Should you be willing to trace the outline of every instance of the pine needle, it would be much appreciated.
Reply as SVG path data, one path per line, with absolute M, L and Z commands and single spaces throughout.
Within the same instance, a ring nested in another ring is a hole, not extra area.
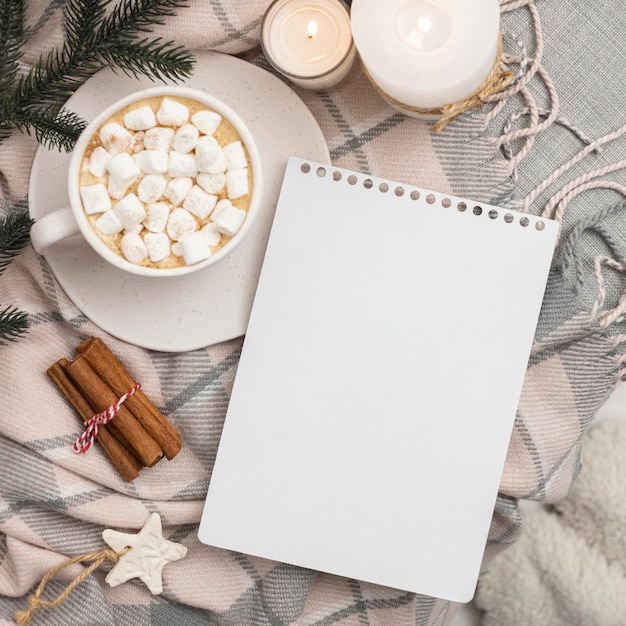
M 124 33 L 136 35 L 141 32 L 149 32 L 153 26 L 165 24 L 165 17 L 171 17 L 176 14 L 176 10 L 189 6 L 187 0 L 121 0 L 114 8 L 108 18 L 102 24 L 96 38 L 104 40 L 119 36 Z
M 0 103 L 8 100 L 11 94 L 11 89 L 19 70 L 19 62 L 22 56 L 22 50 L 25 43 L 24 22 L 24 0 L 13 0 L 0 2 L 0 61 L 2 70 L 0 74 Z
M 67 110 L 56 111 L 52 108 L 31 108 L 17 115 L 13 120 L 15 127 L 28 134 L 34 133 L 39 143 L 50 148 L 54 147 L 65 151 L 70 152 L 83 129 L 85 128 L 86 122 L 72 112 Z
M 27 314 L 13 307 L 9 306 L 0 312 L 0 346 L 4 346 L 10 341 L 15 341 L 26 333 L 30 326 Z
M 118 43 L 115 48 L 100 51 L 100 57 L 104 63 L 110 63 L 113 69 L 119 68 L 128 75 L 136 77 L 147 74 L 157 79 L 164 80 L 168 79 L 173 80 L 179 79 L 189 67 L 189 74 L 185 73 L 184 77 L 191 75 L 193 64 L 193 59 L 190 53 L 181 46 L 175 46 L 158 38 L 151 41 L 146 40 L 122 42 Z
M 13 212 L 0 217 L 0 275 L 10 263 L 29 242 L 29 234 L 33 221 L 26 212 Z

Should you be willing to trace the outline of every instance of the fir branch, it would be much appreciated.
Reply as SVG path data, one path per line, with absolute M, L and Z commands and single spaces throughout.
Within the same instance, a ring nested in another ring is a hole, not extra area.
M 64 14 L 65 20 L 66 44 L 68 48 L 76 50 L 81 48 L 85 42 L 87 42 L 93 38 L 106 14 L 106 8 L 107 2 L 100 0 L 67 0 Z
M 10 263 L 29 242 L 29 234 L 33 221 L 26 212 L 13 212 L 0 217 L 0 275 Z M 6 345 L 8 341 L 14 341 L 23 336 L 30 326 L 28 315 L 14 307 L 8 306 L 0 312 L 0 346 Z
M 0 312 L 0 346 L 4 346 L 10 341 L 15 341 L 26 333 L 30 326 L 27 314 L 14 307 L 9 306 Z
M 67 112 L 60 112 L 63 103 L 91 76 L 104 67 L 120 68 L 125 73 L 134 76 L 144 75 L 161 80 L 182 80 L 192 74 L 194 63 L 193 55 L 182 47 L 158 38 L 152 41 L 145 39 L 137 40 L 138 33 L 147 32 L 153 26 L 163 24 L 166 17 L 175 15 L 176 9 L 188 6 L 188 0 L 122 0 L 107 13 L 109 2 L 105 0 L 67 0 L 65 10 L 66 34 L 64 44 L 40 57 L 27 74 L 19 75 L 19 57 L 15 57 L 15 69 L 4 89 L 0 89 L 0 141 L 7 137 L 12 129 L 17 128 L 24 132 L 33 132 L 41 143 L 69 150 L 75 141 L 78 118 L 72 119 Z M 12 49 L 20 50 L 23 42 L 23 29 L 16 23 L 11 26 L 15 44 Z M 14 5 L 20 8 L 23 17 L 23 1 L 0 0 L 0 17 Z M 0 74 L 3 61 L 0 55 Z
M 174 16 L 177 9 L 188 7 L 188 0 L 121 0 L 114 8 L 108 18 L 102 23 L 96 38 L 103 40 L 118 37 L 126 33 L 127 35 L 136 34 L 140 32 L 149 32 L 153 26 L 165 24 L 164 18 Z
M 34 134 L 40 143 L 70 151 L 85 124 L 77 115 L 62 108 L 63 103 L 89 77 L 104 67 L 111 66 L 133 76 L 143 74 L 159 79 L 181 80 L 191 75 L 194 64 L 193 56 L 184 48 L 158 38 L 151 40 L 137 38 L 139 34 L 149 32 L 153 26 L 164 24 L 165 18 L 174 16 L 177 9 L 188 6 L 188 0 L 121 0 L 110 10 L 108 0 L 65 0 L 65 38 L 62 46 L 40 57 L 26 74 L 21 73 L 20 63 L 26 39 L 24 26 L 25 0 L 0 0 L 0 141 L 8 137 L 13 129 Z M 32 221 L 26 213 L 11 213 L 0 217 L 0 275 L 27 243 Z M 0 312 L 0 346 L 23 336 L 29 326 L 28 315 L 9 305 Z
M 7 138 L 11 135 L 13 128 L 11 122 L 4 119 L 0 119 L 0 142 Z M 0 118 L 2 117 L 0 114 Z
M 76 114 L 65 109 L 56 112 L 55 108 L 32 107 L 15 115 L 12 120 L 16 128 L 29 135 L 34 132 L 36 138 L 40 144 L 49 147 L 54 147 L 67 152 L 71 151 L 82 130 L 86 127 L 86 122 Z
M 83 48 L 72 49 L 67 41 L 60 49 L 54 49 L 43 55 L 33 64 L 29 72 L 18 79 L 14 107 L 18 109 L 30 106 L 58 106 L 73 94 L 84 82 L 88 78 L 102 67 L 96 63 L 96 59 Z
M 122 0 L 100 24 L 96 31 L 87 30 L 87 18 L 78 16 L 69 17 L 76 5 L 80 4 L 79 0 L 69 2 L 66 8 L 66 21 L 72 22 L 71 33 L 62 49 L 53 51 L 34 65 L 28 75 L 19 79 L 17 91 L 20 104 L 54 100 L 63 102 L 88 77 L 107 65 L 115 50 L 130 43 L 136 33 L 149 31 L 151 26 L 164 24 L 164 17 L 175 15 L 175 9 L 187 6 L 189 0 Z M 191 75 L 194 64 L 193 56 L 183 48 L 171 42 L 162 42 L 159 38 L 157 46 L 161 54 L 169 56 L 158 78 L 166 77 L 175 80 L 181 80 Z M 143 45 L 145 58 L 150 60 L 155 50 L 145 38 L 139 42 L 135 41 L 135 57 L 139 51 L 138 47 Z M 98 16 L 107 4 L 106 0 L 84 0 Z M 152 65 L 150 61 L 144 67 L 140 63 L 129 61 L 130 66 L 135 67 L 131 74 L 149 72 Z
M 0 61 L 2 65 L 2 71 L 0 75 L 0 101 L 7 101 L 11 96 L 14 83 L 19 71 L 19 62 L 22 56 L 23 47 L 25 43 L 24 16 L 24 0 L 10 0 L 0 4 Z
M 138 41 L 117 42 L 115 46 L 109 49 L 98 51 L 103 62 L 111 64 L 113 70 L 119 68 L 128 75 L 136 77 L 147 74 L 151 77 L 162 80 L 176 80 L 182 76 L 187 77 L 191 75 L 193 64 L 193 57 L 183 46 L 173 46 L 168 42 L 162 42 L 161 38 L 149 41 L 145 39 Z
M 1 275 L 10 263 L 29 242 L 29 234 L 33 221 L 26 212 L 12 212 L 0 217 L 0 273 Z

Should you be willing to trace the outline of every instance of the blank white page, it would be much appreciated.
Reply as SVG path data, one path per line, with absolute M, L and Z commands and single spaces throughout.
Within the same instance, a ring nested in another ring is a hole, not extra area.
M 292 157 L 288 165 L 259 282 L 199 532 L 199 540 L 215 546 L 413 592 L 464 602 L 473 596 L 558 230 L 554 222 Z

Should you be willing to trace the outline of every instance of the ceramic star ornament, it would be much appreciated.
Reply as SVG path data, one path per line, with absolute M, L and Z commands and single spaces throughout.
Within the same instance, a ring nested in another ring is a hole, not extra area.
M 102 535 L 105 542 L 114 550 L 118 552 L 127 547 L 132 548 L 120 557 L 118 561 L 106 576 L 105 581 L 113 587 L 136 577 L 142 580 L 153 594 L 159 594 L 163 591 L 162 582 L 162 570 L 167 563 L 179 560 L 187 554 L 186 547 L 163 538 L 161 519 L 157 513 L 152 513 L 138 534 L 129 534 L 109 529 L 104 530 Z

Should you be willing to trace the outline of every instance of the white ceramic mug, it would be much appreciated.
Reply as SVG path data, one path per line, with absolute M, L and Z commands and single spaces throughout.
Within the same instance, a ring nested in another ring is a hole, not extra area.
M 149 276 L 179 276 L 203 269 L 217 262 L 225 257 L 236 248 L 251 230 L 260 210 L 263 180 L 260 155 L 254 139 L 246 124 L 232 109 L 219 99 L 201 90 L 176 86 L 167 86 L 141 90 L 119 100 L 105 109 L 89 123 L 78 139 L 71 155 L 68 173 L 68 185 L 69 205 L 37 219 L 31 229 L 31 243 L 38 254 L 44 255 L 54 246 L 55 252 L 64 247 L 70 248 L 69 240 L 77 235 L 81 235 L 91 248 L 113 266 L 136 275 Z M 79 174 L 85 151 L 93 137 L 104 123 L 116 112 L 133 103 L 155 97 L 167 97 L 193 100 L 217 112 L 235 128 L 247 150 L 252 170 L 253 182 L 246 218 L 236 234 L 222 247 L 208 258 L 195 264 L 166 268 L 143 266 L 129 261 L 113 250 L 98 236 L 84 211 L 80 195 Z

